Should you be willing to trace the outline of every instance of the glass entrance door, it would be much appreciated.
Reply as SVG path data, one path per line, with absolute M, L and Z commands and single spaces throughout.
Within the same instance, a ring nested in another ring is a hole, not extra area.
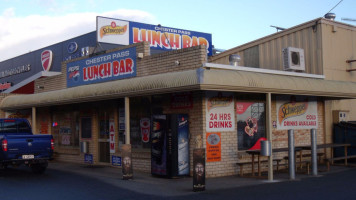
M 109 139 L 109 126 L 110 112 L 107 110 L 109 109 L 104 109 L 100 111 L 99 112 L 99 121 L 98 119 L 99 125 L 99 149 L 99 162 L 105 162 L 109 163 L 110 162 L 110 158 Z

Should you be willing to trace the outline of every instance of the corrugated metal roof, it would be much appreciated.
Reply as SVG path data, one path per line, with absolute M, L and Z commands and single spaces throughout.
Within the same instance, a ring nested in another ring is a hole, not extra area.
M 356 83 L 348 82 L 326 80 L 314 78 L 297 77 L 253 72 L 215 69 L 208 69 L 200 68 L 196 70 L 190 70 L 156 75 L 108 82 L 104 83 L 88 85 L 60 90 L 28 95 L 18 95 L 6 97 L 1 103 L 0 108 L 4 110 L 66 104 L 93 101 L 108 99 L 121 98 L 127 96 L 136 96 L 194 90 L 213 90 L 243 92 L 264 93 L 306 95 L 313 96 L 320 96 L 337 99 L 348 98 L 356 98 Z
M 348 82 L 327 80 L 315 78 L 297 77 L 252 72 L 244 71 L 222 70 L 212 70 L 204 70 L 203 80 L 201 86 L 201 90 L 222 90 L 244 92 L 250 92 L 267 93 L 269 92 L 277 94 L 294 94 L 299 95 L 320 96 L 332 98 L 356 98 L 356 83 Z

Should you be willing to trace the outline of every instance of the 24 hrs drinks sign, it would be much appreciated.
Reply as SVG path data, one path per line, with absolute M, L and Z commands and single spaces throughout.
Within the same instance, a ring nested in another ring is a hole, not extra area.
M 206 131 L 211 132 L 235 131 L 235 126 L 234 107 L 233 94 L 231 93 L 213 92 L 207 92 L 206 103 Z

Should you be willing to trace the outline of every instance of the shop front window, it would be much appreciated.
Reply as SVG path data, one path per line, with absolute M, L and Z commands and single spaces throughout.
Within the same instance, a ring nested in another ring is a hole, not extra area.
M 79 147 L 79 112 L 71 111 L 73 112 L 55 112 L 53 115 L 53 134 L 55 141 L 56 145 L 60 148 L 73 147 Z
M 150 99 L 147 97 L 139 97 L 137 98 L 132 98 L 130 105 L 130 138 L 131 144 L 133 149 L 144 149 L 149 150 L 151 146 L 150 143 L 150 139 L 151 123 L 150 118 L 151 120 L 151 106 Z

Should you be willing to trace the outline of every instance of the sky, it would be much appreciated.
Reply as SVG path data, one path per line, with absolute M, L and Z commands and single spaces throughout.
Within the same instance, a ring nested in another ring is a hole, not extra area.
M 212 42 L 215 48 L 226 50 L 274 33 L 277 31 L 271 25 L 285 28 L 289 28 L 323 16 L 341 1 L 339 0 L 233 0 L 182 0 L 178 1 L 156 0 L 56 0 L 0 0 L 0 62 L 50 45 L 96 30 L 96 16 L 101 16 L 151 24 L 161 24 L 162 26 L 182 29 L 212 34 Z M 356 26 L 356 21 L 345 21 L 340 18 L 349 18 L 356 19 L 356 0 L 342 0 L 340 4 L 331 11 L 336 14 L 336 20 Z

